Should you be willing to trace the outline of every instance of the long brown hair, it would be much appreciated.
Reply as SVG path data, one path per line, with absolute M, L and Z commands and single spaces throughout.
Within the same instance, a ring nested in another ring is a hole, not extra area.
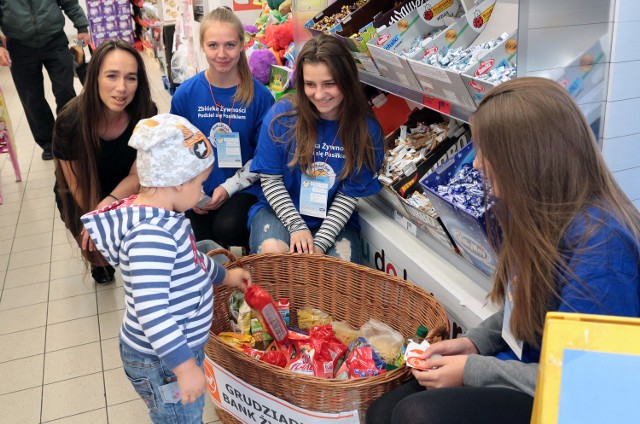
M 571 246 L 565 246 L 563 238 L 569 226 L 576 217 L 585 215 L 585 209 L 593 206 L 603 209 L 630 231 L 638 239 L 640 235 L 640 214 L 615 181 L 604 161 L 590 126 L 571 96 L 558 84 L 548 79 L 525 77 L 503 83 L 488 93 L 470 119 L 475 144 L 485 162 L 484 169 L 490 166 L 492 181 L 499 191 L 499 200 L 492 209 L 500 226 L 499 230 L 488 219 L 488 231 L 499 252 L 495 273 L 495 283 L 489 297 L 496 303 L 503 305 L 508 281 L 513 283 L 511 291 L 515 305 L 511 318 L 511 329 L 516 337 L 534 346 L 539 345 L 546 313 L 559 303 L 559 291 L 564 283 L 561 276 L 575 277 L 567 262 L 568 255 L 580 253 L 579 248 L 603 222 L 597 219 L 587 219 L 587 229 L 578 242 Z
M 88 66 L 83 90 L 80 95 L 70 101 L 61 111 L 56 122 L 56 127 L 63 124 L 69 128 L 79 127 L 81 136 L 74 145 L 75 160 L 71 161 L 71 171 L 75 174 L 80 196 L 85 204 L 79 205 L 74 214 L 70 214 L 67 205 L 74 199 L 70 198 L 63 202 L 65 213 L 64 219 L 68 226 L 77 223 L 81 215 L 87 212 L 102 200 L 101 195 L 101 188 L 95 158 L 95 152 L 100 150 L 100 126 L 106 119 L 107 108 L 100 98 L 98 81 L 101 67 L 107 55 L 116 50 L 128 51 L 136 60 L 138 69 L 137 77 L 138 85 L 132 101 L 125 109 L 130 121 L 130 125 L 137 123 L 140 119 L 152 116 L 156 113 L 157 109 L 151 98 L 150 89 L 145 67 L 142 57 L 129 43 L 121 40 L 106 40 L 93 53 Z M 64 175 L 60 166 L 56 163 L 56 177 L 59 191 L 62 196 L 71 196 Z M 54 129 L 54 142 L 58 131 Z
M 338 111 L 338 133 L 344 149 L 345 163 L 343 170 L 337 178 L 344 179 L 354 171 L 359 171 L 364 167 L 376 173 L 374 144 L 368 129 L 368 119 L 372 119 L 379 126 L 360 86 L 356 65 L 349 51 L 343 43 L 333 37 L 324 34 L 305 43 L 297 58 L 295 80 L 297 90 L 292 100 L 295 107 L 294 111 L 282 114 L 274 118 L 274 122 L 281 118 L 283 122 L 292 122 L 287 116 L 297 115 L 293 129 L 296 142 L 296 150 L 289 167 L 300 166 L 303 173 L 310 174 L 317 137 L 317 127 L 320 117 L 317 109 L 305 94 L 304 65 L 324 63 L 329 70 L 337 86 L 344 95 Z
M 218 7 L 209 13 L 202 19 L 200 29 L 200 45 L 203 49 L 204 37 L 205 32 L 213 25 L 220 23 L 226 23 L 231 25 L 238 33 L 238 40 L 244 47 L 245 34 L 244 27 L 239 19 L 232 10 L 227 7 Z M 247 106 L 253 101 L 254 93 L 254 83 L 253 76 L 249 67 L 246 52 L 242 49 L 237 65 L 240 82 L 237 90 L 233 98 Z

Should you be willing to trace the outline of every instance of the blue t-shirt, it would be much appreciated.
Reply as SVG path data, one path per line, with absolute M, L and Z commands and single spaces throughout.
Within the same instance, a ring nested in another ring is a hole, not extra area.
M 376 171 L 381 167 L 384 156 L 384 141 L 380 127 L 374 119 L 368 119 L 368 125 L 375 149 L 376 170 L 371 170 L 364 167 L 358 172 L 353 172 L 343 180 L 337 180 L 344 166 L 343 144 L 337 134 L 339 122 L 320 119 L 317 126 L 318 136 L 315 151 L 315 169 L 323 169 L 330 178 L 328 200 L 328 206 L 332 203 L 334 196 L 338 190 L 347 195 L 354 197 L 365 197 L 377 193 L 381 188 Z M 286 140 L 285 135 L 289 130 L 288 125 L 293 123 L 297 117 L 287 117 L 286 123 L 280 119 L 273 121 L 275 116 L 293 109 L 292 103 L 286 99 L 275 104 L 264 118 L 265 124 L 261 129 L 256 154 L 251 166 L 251 171 L 272 175 L 282 175 L 284 183 L 296 209 L 300 212 L 300 190 L 302 173 L 298 165 L 292 169 L 287 165 L 294 157 L 296 146 L 295 138 L 290 143 L 279 140 Z M 258 209 L 271 206 L 261 192 L 258 201 L 249 211 L 249 226 Z M 300 215 L 311 230 L 319 228 L 324 219 L 305 215 Z M 355 211 L 348 222 L 358 230 L 359 226 L 357 214 Z M 270 131 L 274 136 L 273 140 Z
M 556 306 L 555 311 L 633 317 L 640 317 L 640 243 L 629 230 L 625 228 L 607 212 L 599 208 L 591 207 L 572 221 L 563 239 L 561 250 L 565 252 L 572 275 L 562 274 L 563 280 L 568 282 L 559 288 L 561 299 Z M 522 362 L 539 362 L 540 350 L 524 344 Z M 509 348 L 495 356 L 501 359 L 519 359 Z M 583 236 L 590 233 L 589 237 L 583 242 Z M 571 254 L 571 250 L 581 252 Z
M 176 91 L 172 99 L 170 113 L 186 118 L 209 138 L 213 146 L 212 131 L 232 132 L 239 132 L 242 160 L 243 165 L 254 157 L 257 141 L 257 137 L 265 114 L 274 102 L 273 96 L 265 87 L 254 79 L 254 99 L 249 106 L 234 101 L 233 97 L 238 87 L 224 88 L 219 88 L 209 85 L 203 71 L 181 84 Z M 213 170 L 203 185 L 206 194 L 211 195 L 214 189 L 236 173 L 237 168 L 220 168 L 217 152 Z M 261 192 L 259 182 L 241 191 L 257 195 Z M 222 106 L 221 109 L 215 105 L 209 87 L 211 87 L 216 103 Z

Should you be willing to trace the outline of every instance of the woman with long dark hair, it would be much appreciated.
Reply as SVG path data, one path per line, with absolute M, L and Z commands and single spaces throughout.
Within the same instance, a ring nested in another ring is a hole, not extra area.
M 56 202 L 66 226 L 80 246 L 84 259 L 90 264 L 92 277 L 99 285 L 113 282 L 115 271 L 94 248 L 80 221 L 80 217 L 87 212 L 101 208 L 115 201 L 125 198 L 138 191 L 138 180 L 135 163 L 136 151 L 127 144 L 135 126 L 140 119 L 153 116 L 158 111 L 151 98 L 150 89 L 142 56 L 128 43 L 120 40 L 106 40 L 93 52 L 82 93 L 68 103 L 57 117 L 53 138 L 53 152 L 55 159 L 56 184 L 55 188 Z

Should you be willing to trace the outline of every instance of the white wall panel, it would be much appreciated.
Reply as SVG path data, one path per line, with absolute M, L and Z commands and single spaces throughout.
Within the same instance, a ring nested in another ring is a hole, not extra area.
M 613 173 L 616 180 L 628 197 L 633 201 L 640 200 L 640 166 L 638 167 Z
M 613 36 L 612 45 L 611 62 L 619 62 L 640 60 L 640 43 L 638 42 L 640 39 L 640 21 L 629 21 L 627 22 L 617 22 L 613 24 L 614 35 Z
M 638 167 L 638 158 L 640 158 L 640 133 L 623 137 L 608 139 L 603 139 L 603 154 L 606 162 L 609 168 L 612 172 L 616 172 Z M 640 186 L 640 179 L 638 182 Z
M 638 80 L 640 76 L 640 60 L 629 62 L 625 62 L 611 63 L 609 70 L 609 84 L 608 101 L 616 101 L 630 99 L 640 97 L 640 84 Z
M 621 137 L 636 134 L 640 132 L 640 98 L 631 99 L 611 102 L 606 102 L 606 114 L 604 131 L 602 137 L 605 139 Z M 637 157 L 638 164 L 640 167 L 640 157 Z

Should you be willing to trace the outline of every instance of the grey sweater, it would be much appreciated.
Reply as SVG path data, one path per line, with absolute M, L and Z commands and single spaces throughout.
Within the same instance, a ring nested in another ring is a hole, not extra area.
M 496 387 L 514 389 L 534 397 L 539 363 L 525 363 L 514 360 L 502 360 L 492 356 L 506 349 L 508 346 L 502 337 L 503 310 L 500 310 L 476 327 L 468 331 L 464 336 L 471 340 L 477 348 L 480 354 L 471 354 L 466 363 L 464 371 L 464 385 L 471 387 Z

